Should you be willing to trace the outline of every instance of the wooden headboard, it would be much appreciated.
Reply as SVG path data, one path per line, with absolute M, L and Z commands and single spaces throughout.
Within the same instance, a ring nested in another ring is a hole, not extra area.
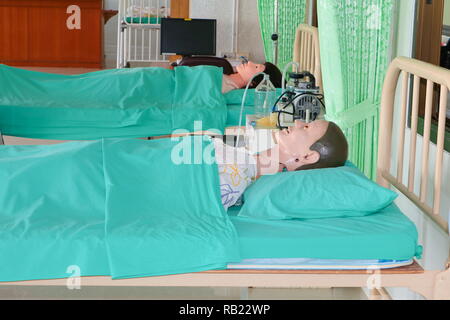
M 384 84 L 381 104 L 378 167 L 377 179 L 380 184 L 387 187 L 391 184 L 406 196 L 445 231 L 449 232 L 448 222 L 441 215 L 441 198 L 443 181 L 448 181 L 449 177 L 443 177 L 443 163 L 447 98 L 450 85 L 450 70 L 417 60 L 403 57 L 399 57 L 392 62 L 388 70 Z M 420 81 L 426 81 L 425 113 L 423 137 L 421 155 L 420 181 L 415 181 L 418 134 L 418 114 L 420 98 Z M 432 123 L 432 117 L 433 101 L 435 86 L 440 90 L 439 105 L 439 115 L 435 162 L 430 164 L 430 135 Z M 405 158 L 405 147 L 406 125 L 410 115 L 409 155 Z M 400 102 L 400 117 L 394 117 L 397 87 L 401 93 Z M 434 193 L 431 207 L 427 201 L 427 193 L 429 180 L 432 180 Z M 392 141 L 394 124 L 394 118 L 399 118 L 395 124 L 395 128 L 399 130 L 397 141 Z M 391 173 L 391 160 L 395 154 L 397 165 L 396 173 Z M 408 161 L 408 174 L 404 177 L 404 161 Z M 408 99 L 411 95 L 411 112 L 408 114 Z M 429 178 L 429 170 L 434 168 L 433 176 Z M 420 182 L 420 188 L 415 188 L 417 182 Z M 393 145 L 397 149 L 394 155 Z

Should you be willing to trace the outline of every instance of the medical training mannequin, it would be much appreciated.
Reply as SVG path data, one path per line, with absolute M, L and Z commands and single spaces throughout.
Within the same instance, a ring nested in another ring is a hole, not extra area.
M 310 123 L 305 123 L 301 121 L 296 121 L 295 126 L 275 133 L 274 138 L 275 146 L 268 150 L 256 155 L 251 155 L 243 148 L 235 148 L 224 144 L 218 139 L 214 139 L 216 155 L 216 161 L 219 167 L 222 201 L 225 208 L 235 205 L 247 187 L 261 176 L 276 174 L 284 170 L 293 171 L 337 167 L 343 166 L 347 160 L 348 152 L 348 144 L 342 131 L 335 123 L 322 120 L 318 120 Z
M 236 69 L 236 73 L 229 75 L 223 75 L 222 93 L 226 93 L 232 90 L 237 89 L 245 88 L 254 75 L 261 72 L 264 72 L 270 76 L 270 79 L 276 88 L 281 88 L 282 76 L 281 72 L 276 66 L 269 62 L 263 64 L 259 64 L 249 61 L 237 66 Z M 262 76 L 255 78 L 250 88 L 254 88 L 262 81 Z

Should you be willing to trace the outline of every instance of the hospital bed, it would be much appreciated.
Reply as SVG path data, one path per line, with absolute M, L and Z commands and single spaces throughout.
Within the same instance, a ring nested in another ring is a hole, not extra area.
M 407 220 L 395 206 L 387 208 L 383 214 L 360 218 L 358 223 L 351 219 L 347 220 L 346 230 L 351 230 L 352 237 L 335 237 L 331 226 L 327 226 L 327 219 L 318 219 L 307 224 L 289 221 L 266 222 L 249 221 L 236 216 L 239 207 L 230 211 L 230 217 L 240 236 L 240 247 L 244 255 L 250 258 L 237 265 L 230 265 L 227 270 L 214 270 L 192 273 L 114 280 L 107 276 L 90 276 L 80 278 L 81 286 L 197 286 L 220 287 L 261 287 L 292 288 L 369 287 L 373 296 L 390 297 L 383 288 L 392 287 L 407 287 L 429 299 L 450 299 L 450 265 L 445 266 L 444 270 L 424 270 L 416 260 L 385 269 L 380 266 L 372 268 L 363 265 L 358 267 L 346 266 L 328 268 L 323 266 L 323 260 L 308 261 L 310 269 L 305 261 L 284 261 L 280 264 L 273 259 L 263 262 L 261 258 L 281 258 L 276 255 L 279 248 L 289 251 L 300 247 L 304 240 L 311 245 L 310 250 L 321 249 L 314 247 L 314 238 L 302 238 L 297 235 L 307 234 L 306 230 L 315 230 L 315 236 L 325 241 L 326 245 L 351 249 L 351 243 L 364 243 L 358 253 L 361 258 L 373 248 L 378 246 L 369 245 L 371 235 L 384 244 L 379 246 L 399 249 L 412 245 L 404 237 L 405 230 L 402 226 Z M 429 98 L 432 93 L 431 84 L 436 83 L 441 89 L 440 106 L 445 105 L 450 84 L 450 72 L 426 63 L 406 58 L 397 58 L 390 65 L 384 85 L 381 107 L 381 123 L 378 168 L 378 183 L 387 187 L 391 185 L 407 197 L 438 225 L 448 235 L 448 223 L 440 214 L 440 204 L 442 177 L 443 148 L 445 129 L 445 107 L 440 109 L 439 130 L 436 152 L 436 163 L 430 164 L 427 156 L 429 152 L 429 135 L 425 131 L 420 194 L 415 192 L 414 182 L 411 178 L 406 184 L 402 179 L 407 108 L 407 98 L 410 76 L 414 76 L 410 158 L 415 158 L 417 137 L 417 115 L 418 97 L 420 78 L 428 81 L 426 128 L 430 129 L 432 105 Z M 36 286 L 63 286 L 67 284 L 68 279 L 43 279 L 41 280 L 3 282 L 2 285 Z M 433 180 L 435 188 L 433 206 L 429 206 L 425 194 L 428 168 L 433 165 L 435 169 Z M 87 261 L 101 258 L 104 254 L 98 246 L 86 246 L 90 248 L 84 257 Z M 394 117 L 397 83 L 400 78 L 400 117 Z M 393 127 L 400 129 L 399 142 L 392 141 Z M 397 172 L 392 174 L 391 165 L 392 159 L 397 159 Z M 415 161 L 410 161 L 409 171 L 410 176 L 415 169 Z M 398 146 L 396 158 L 395 158 L 392 146 Z M 107 270 L 97 270 L 97 274 L 106 274 Z M 376 224 L 384 227 L 371 229 Z M 389 220 L 377 220 L 385 216 Z M 391 245 L 386 246 L 386 241 L 390 241 Z M 414 254 L 410 254 L 410 259 L 414 259 Z
M 55 139 L 56 134 L 51 133 L 49 136 L 49 130 L 45 130 L 46 132 L 41 131 L 37 136 L 20 136 L 7 134 L 3 134 L 3 138 L 6 145 L 24 145 L 47 144 L 60 143 L 68 141 L 66 138 L 62 139 Z M 235 91 L 225 95 L 226 101 L 226 121 L 225 128 L 236 127 L 239 125 L 239 121 L 242 95 L 244 90 L 233 90 Z M 247 115 L 254 115 L 253 95 L 254 89 L 250 89 L 249 92 L 247 102 L 244 107 L 243 114 L 244 120 Z M 156 135 L 150 131 L 147 137 L 143 134 L 141 138 L 166 138 L 173 135 L 170 130 L 162 134 Z M 73 134 L 80 137 L 76 140 L 84 140 L 84 136 L 86 136 L 86 130 L 91 132 L 91 128 L 81 128 Z M 87 134 L 87 139 L 100 138 L 107 132 L 102 132 L 97 130 L 98 135 Z
M 118 38 L 117 61 L 117 68 L 123 68 L 129 66 L 129 62 L 168 62 L 167 57 L 160 54 L 160 23 L 162 18 L 166 18 L 170 16 L 170 0 L 119 0 L 118 21 Z
M 114 105 L 118 110 L 113 110 L 114 121 L 109 121 L 112 117 L 110 108 L 103 108 L 97 109 L 97 105 L 71 105 L 72 110 L 70 115 L 56 104 L 51 117 L 41 116 L 45 119 L 36 120 L 37 115 L 30 115 L 30 108 L 20 114 L 20 108 L 16 108 L 13 115 L 2 115 L 3 119 L 11 117 L 18 119 L 22 117 L 32 119 L 31 123 L 23 124 L 24 127 L 13 131 L 22 133 L 11 137 L 3 127 L 5 138 L 7 144 L 20 143 L 33 144 L 31 139 L 47 139 L 49 143 L 55 139 L 59 141 L 64 132 L 64 139 L 93 139 L 103 137 L 126 137 L 139 135 L 144 136 L 143 130 L 150 136 L 168 136 L 178 127 L 173 128 L 167 125 L 162 129 L 154 123 L 162 123 L 164 119 L 158 118 L 151 124 L 147 124 L 144 128 L 132 129 L 137 123 L 129 123 L 136 120 L 129 117 L 121 123 L 119 118 L 115 117 L 124 110 Z M 142 1 L 128 0 L 120 2 L 119 19 L 123 27 L 119 42 L 119 58 L 121 67 L 130 61 L 131 57 L 136 57 L 140 53 L 145 60 L 144 45 L 138 50 L 136 45 L 132 45 L 131 38 L 142 40 L 145 45 L 148 37 L 144 35 L 147 27 L 150 28 L 149 42 L 157 41 L 157 35 L 152 36 L 151 32 L 155 32 L 159 24 L 150 19 L 156 15 L 156 19 L 169 14 L 170 10 L 168 1 Z M 314 74 L 320 87 L 321 83 L 320 54 L 317 29 L 303 24 L 298 27 L 296 36 L 293 55 L 295 61 L 300 63 L 300 69 Z M 226 117 L 226 122 L 221 126 L 230 127 L 239 125 L 242 98 L 244 90 L 235 90 L 226 95 L 226 107 L 225 114 L 220 110 L 216 111 L 216 118 Z M 249 94 L 243 110 L 243 118 L 254 113 L 253 98 L 253 88 Z M 94 121 L 98 124 L 99 130 L 92 130 Z M 123 89 L 122 94 L 133 91 L 133 89 Z M 35 123 L 43 120 L 46 124 L 40 124 L 35 128 Z M 48 124 L 47 119 L 52 119 L 52 125 Z M 133 83 L 134 79 L 128 79 L 127 83 Z M 45 115 L 43 111 L 35 111 Z M 0 118 L 0 126 L 4 125 Z M 142 32 L 142 36 L 137 32 Z M 65 104 L 65 100 L 60 104 Z

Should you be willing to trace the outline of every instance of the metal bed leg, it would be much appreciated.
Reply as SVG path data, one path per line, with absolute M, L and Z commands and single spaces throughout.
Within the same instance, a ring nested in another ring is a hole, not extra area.
M 119 24 L 118 33 L 119 31 L 118 37 L 117 64 L 117 68 L 123 68 L 124 62 L 123 64 L 124 54 L 124 37 L 125 27 L 123 24 Z
M 240 289 L 240 300 L 249 300 L 249 289 L 251 288 L 245 287 L 244 287 Z
M 369 297 L 368 295 L 369 300 L 392 300 L 392 299 L 388 292 L 383 288 L 379 288 L 374 289 L 370 289 L 369 292 Z
M 437 300 L 450 300 L 450 256 L 446 266 L 446 270 L 438 274 L 437 275 L 435 279 L 434 295 L 433 298 Z

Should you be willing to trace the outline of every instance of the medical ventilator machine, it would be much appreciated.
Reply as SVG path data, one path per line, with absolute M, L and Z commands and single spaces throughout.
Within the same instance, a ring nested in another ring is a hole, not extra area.
M 270 81 L 269 75 L 262 73 L 256 74 L 249 82 L 244 93 L 241 108 L 239 125 L 241 128 L 242 122 L 242 114 L 248 88 L 253 79 L 262 74 L 264 78 L 261 82 L 255 89 L 255 99 L 254 103 L 255 109 L 254 115 L 246 115 L 245 145 L 251 152 L 256 153 L 266 150 L 272 147 L 273 142 L 272 135 L 273 131 L 283 129 L 294 125 L 296 120 L 300 120 L 308 123 L 319 119 L 323 119 L 325 112 L 324 100 L 319 88 L 316 84 L 315 76 L 308 72 L 298 72 L 299 65 L 295 62 L 288 63 L 283 72 L 282 86 L 283 86 L 281 95 L 276 99 L 277 93 L 276 89 Z M 288 68 L 293 65 L 296 65 L 296 72 L 289 72 L 289 77 L 286 86 L 285 75 Z M 239 147 L 239 135 L 236 143 Z

